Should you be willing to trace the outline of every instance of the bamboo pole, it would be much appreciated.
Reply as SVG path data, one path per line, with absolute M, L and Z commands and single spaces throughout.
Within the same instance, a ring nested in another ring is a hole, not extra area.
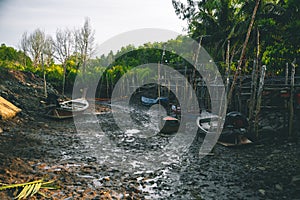
M 259 85 L 257 96 L 257 101 L 256 105 L 255 118 L 254 128 L 256 133 L 256 137 L 258 138 L 258 122 L 259 114 L 261 106 L 262 90 L 263 92 L 264 80 L 266 71 L 266 67 L 267 66 L 263 65 L 261 71 L 261 73 Z
M 258 9 L 260 1 L 261 0 L 256 0 L 256 4 L 254 8 L 252 16 L 248 29 L 245 40 L 243 46 L 239 61 L 237 69 L 234 75 L 230 90 L 228 94 L 227 100 L 228 104 L 231 104 L 231 100 L 237 78 L 241 70 L 241 68 L 246 51 L 246 49 L 250 36 L 251 32 L 255 19 L 256 13 Z

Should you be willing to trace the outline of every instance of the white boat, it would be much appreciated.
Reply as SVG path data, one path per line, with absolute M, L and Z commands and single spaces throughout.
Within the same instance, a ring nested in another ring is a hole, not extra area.
M 247 138 L 246 134 L 247 134 L 248 123 L 247 119 L 240 113 L 235 111 L 231 112 L 226 115 L 225 121 L 222 132 L 219 138 L 218 143 L 224 146 L 234 146 L 253 143 L 252 142 L 252 141 Z M 203 133 L 208 134 L 212 133 L 211 129 L 212 130 L 216 130 L 216 129 L 218 125 L 220 119 L 221 120 L 219 116 L 208 112 L 207 111 L 203 111 L 196 121 L 197 125 Z
M 89 106 L 89 104 L 87 100 L 83 98 L 78 98 L 80 99 L 77 99 L 61 102 L 58 107 L 55 107 L 49 110 L 45 115 L 51 118 L 60 119 L 72 118 L 72 117 L 83 113 Z

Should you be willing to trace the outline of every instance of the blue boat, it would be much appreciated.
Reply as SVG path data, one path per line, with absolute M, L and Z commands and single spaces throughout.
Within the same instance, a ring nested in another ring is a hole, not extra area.
M 141 100 L 142 104 L 146 106 L 151 106 L 155 104 L 158 104 L 159 102 L 163 103 L 167 103 L 168 101 L 168 97 L 159 97 L 155 99 L 154 98 L 150 98 L 143 96 L 142 95 Z

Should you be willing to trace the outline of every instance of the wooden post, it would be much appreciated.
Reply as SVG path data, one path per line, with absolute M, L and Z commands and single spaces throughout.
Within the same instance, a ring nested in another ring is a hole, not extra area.
M 294 82 L 295 68 L 295 64 L 296 60 L 294 60 L 292 64 L 291 62 L 292 67 L 291 71 L 291 75 L 290 92 L 290 96 L 289 109 L 290 113 L 289 120 L 289 138 L 290 138 L 294 135 L 296 134 L 293 134 L 293 126 L 294 110 L 294 101 L 293 103 L 294 97 Z
M 83 88 L 82 91 L 82 97 L 80 98 L 86 99 L 87 93 L 87 89 L 89 88 Z
M 250 130 L 253 130 L 254 115 L 254 111 L 256 103 L 257 91 L 257 85 L 258 73 L 260 64 L 259 59 L 260 61 L 260 33 L 258 28 L 257 30 L 257 47 L 256 60 L 253 61 L 252 81 L 251 84 L 251 94 L 249 106 L 249 114 Z
M 258 121 L 260 109 L 261 103 L 262 93 L 264 84 L 264 80 L 266 71 L 266 67 L 267 66 L 263 65 L 261 71 L 261 73 L 259 85 L 257 96 L 257 101 L 255 115 L 255 120 L 254 127 L 256 134 L 256 138 L 258 138 Z
M 226 59 L 226 64 L 227 66 L 226 71 L 225 75 L 226 73 L 226 84 L 225 88 L 226 92 L 228 92 L 230 80 L 229 81 L 230 71 L 230 40 L 228 40 L 227 43 Z
M 160 63 L 158 63 L 158 86 L 157 84 L 158 89 L 157 87 L 158 97 L 160 97 L 161 96 L 160 91 Z
M 288 128 L 287 127 L 287 124 L 289 124 L 288 121 L 289 123 L 288 117 L 289 119 L 288 112 L 289 108 L 288 103 L 288 101 L 286 97 L 284 100 L 284 105 L 285 111 L 283 115 L 284 115 L 284 129 Z M 289 69 L 288 71 L 289 68 L 289 64 L 287 63 L 286 63 L 285 76 L 285 85 L 288 86 Z
M 46 72 L 44 64 L 43 53 L 41 55 L 42 68 L 43 70 L 43 75 L 44 89 L 44 95 L 47 99 L 47 87 L 46 76 Z
M 288 83 L 288 79 L 289 73 L 288 69 L 289 67 L 288 63 L 286 63 L 285 77 L 285 82 L 286 86 Z
M 252 77 L 251 78 L 252 80 L 251 85 L 251 90 L 250 88 L 251 93 L 249 105 L 249 113 L 248 117 L 251 125 L 250 129 L 254 128 L 251 122 L 253 122 L 253 120 L 254 116 L 253 116 L 255 104 L 256 97 L 257 85 L 258 72 L 257 67 L 258 69 L 258 64 L 255 59 L 253 63 L 253 65 Z

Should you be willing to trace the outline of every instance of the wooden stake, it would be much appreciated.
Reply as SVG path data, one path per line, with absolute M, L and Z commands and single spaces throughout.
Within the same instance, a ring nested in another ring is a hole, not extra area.
M 294 97 L 294 82 L 295 68 L 296 58 L 291 65 L 292 65 L 291 74 L 290 92 L 290 96 L 289 109 L 290 113 L 289 120 L 289 135 L 290 139 L 294 134 L 293 133 L 293 125 L 294 111 L 294 107 L 293 103 Z
M 44 64 L 43 56 L 43 52 L 41 55 L 42 68 L 43 70 L 43 75 L 44 89 L 44 97 L 48 98 L 47 97 L 47 87 L 46 76 L 46 72 Z
M 249 105 L 249 113 L 248 117 L 251 124 L 253 123 L 251 123 L 253 119 L 253 115 L 255 103 L 256 96 L 257 80 L 257 64 L 255 59 L 253 62 L 253 69 L 251 79 L 252 79 L 250 91 L 251 93 Z M 252 125 L 250 126 L 254 127 Z
M 285 82 L 286 86 L 288 83 L 288 79 L 289 73 L 288 69 L 289 67 L 288 63 L 286 63 L 285 77 Z
M 264 84 L 264 80 L 266 71 L 266 67 L 267 66 L 263 65 L 261 71 L 261 73 L 259 85 L 257 96 L 257 101 L 255 115 L 255 120 L 254 127 L 256 134 L 257 139 L 258 137 L 258 121 L 259 115 L 261 104 L 262 93 Z
M 228 40 L 227 43 L 226 59 L 226 64 L 227 66 L 226 71 L 225 75 L 226 73 L 226 86 L 225 88 L 227 93 L 228 91 L 229 84 L 230 80 L 229 82 L 230 70 L 230 40 Z
M 253 61 L 252 77 L 251 88 L 251 94 L 249 108 L 249 115 L 250 126 L 250 130 L 253 130 L 253 122 L 252 124 L 254 117 L 254 109 L 256 102 L 257 89 L 257 85 L 258 73 L 260 64 L 259 59 L 260 61 L 260 33 L 258 29 L 257 30 L 257 47 L 256 60 Z
M 287 124 L 289 124 L 287 119 L 288 119 L 289 116 L 287 116 L 288 114 L 288 112 L 287 112 L 289 108 L 288 105 L 288 101 L 286 97 L 284 100 L 284 105 L 286 113 L 285 111 L 284 114 L 284 128 L 287 128 Z M 286 63 L 285 78 L 285 85 L 287 86 L 288 84 L 289 70 L 288 71 L 289 67 L 288 63 Z

